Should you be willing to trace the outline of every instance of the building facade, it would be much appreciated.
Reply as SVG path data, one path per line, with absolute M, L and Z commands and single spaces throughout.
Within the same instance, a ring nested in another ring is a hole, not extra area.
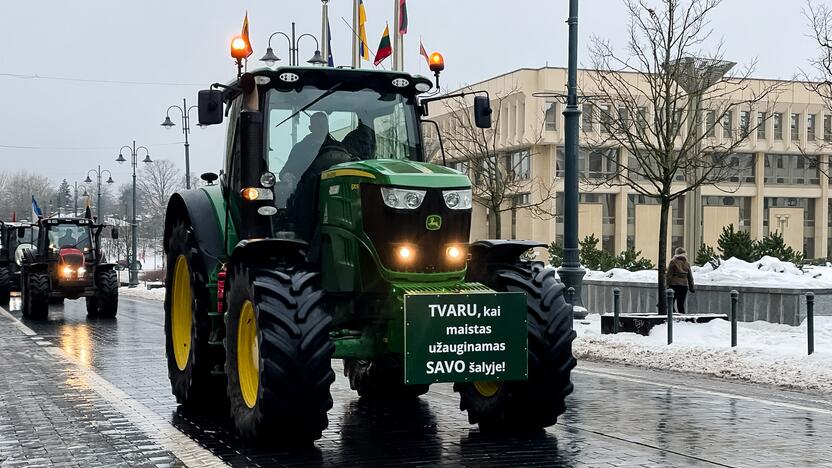
M 743 126 L 759 122 L 759 126 L 730 157 L 735 170 L 722 186 L 702 186 L 701 193 L 703 242 L 714 247 L 722 228 L 730 224 L 758 239 L 774 231 L 780 232 L 788 245 L 804 253 L 805 258 L 825 258 L 832 253 L 832 210 L 829 187 L 829 155 L 832 151 L 832 114 L 818 96 L 806 89 L 804 83 L 752 80 L 751 88 L 778 84 L 778 92 L 757 108 L 737 108 L 720 122 L 707 137 L 715 139 L 734 138 Z M 496 123 L 496 148 L 516 176 L 529 180 L 527 188 L 518 190 L 510 200 L 511 207 L 500 213 L 503 238 L 522 238 L 563 243 L 564 100 L 534 96 L 540 94 L 566 96 L 566 68 L 518 69 L 470 87 L 489 91 L 500 117 Z M 641 195 L 626 186 L 599 183 L 634 161 L 625 149 L 612 147 L 596 151 L 582 145 L 579 157 L 580 196 L 579 201 L 579 239 L 591 234 L 601 241 L 601 246 L 613 254 L 632 247 L 655 262 L 658 256 L 659 205 L 657 200 Z M 685 245 L 686 224 L 693 218 L 685 213 L 690 200 L 680 199 L 673 202 L 668 236 L 670 249 Z M 604 130 L 594 106 L 609 106 L 615 103 L 590 102 L 582 103 L 581 143 Z M 487 209 L 476 206 L 471 238 L 486 238 L 490 234 Z M 432 115 L 444 135 L 453 134 L 458 119 L 451 118 L 448 110 L 436 105 Z M 449 152 L 449 164 L 470 173 L 471 167 L 460 155 Z M 592 82 L 587 71 L 580 70 L 579 83 L 582 93 L 591 95 Z M 540 204 L 550 216 L 534 216 L 522 206 L 528 203 Z M 678 184 L 684 185 L 684 176 L 680 174 Z

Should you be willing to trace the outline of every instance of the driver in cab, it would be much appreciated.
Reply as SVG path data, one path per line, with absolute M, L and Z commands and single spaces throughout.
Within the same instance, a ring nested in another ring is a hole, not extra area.
M 291 187 L 295 187 L 300 178 L 310 166 L 317 156 L 321 148 L 327 145 L 336 143 L 329 132 L 329 125 L 328 116 L 323 112 L 317 112 L 310 117 L 310 123 L 309 127 L 310 133 L 293 147 L 288 157 L 285 165 L 280 172 L 280 180 L 287 183 Z

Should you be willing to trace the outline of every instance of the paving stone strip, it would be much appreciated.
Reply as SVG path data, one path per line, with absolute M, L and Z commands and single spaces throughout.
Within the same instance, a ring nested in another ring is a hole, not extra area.
M 223 462 L 182 433 L 161 417 L 92 371 L 77 364 L 59 348 L 50 345 L 5 310 L 0 309 L 0 394 L 0 467 L 71 466 L 88 467 L 109 466 L 193 466 L 197 467 L 226 466 Z

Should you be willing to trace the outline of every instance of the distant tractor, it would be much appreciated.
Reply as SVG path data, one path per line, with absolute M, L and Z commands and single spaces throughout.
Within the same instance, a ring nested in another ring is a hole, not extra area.
M 115 317 L 118 309 L 118 279 L 112 263 L 106 263 L 101 248 L 100 236 L 104 227 L 87 218 L 47 218 L 38 221 L 32 234 L 31 247 L 23 250 L 21 265 L 21 282 L 22 312 L 25 317 L 33 319 L 46 319 L 49 303 L 70 299 L 85 297 L 87 311 L 90 316 L 105 317 Z M 113 227 L 112 236 L 117 239 L 119 233 Z
M 332 406 L 333 358 L 342 359 L 351 387 L 365 399 L 408 399 L 426 393 L 431 383 L 452 382 L 470 422 L 484 429 L 534 430 L 553 425 L 565 409 L 565 398 L 572 390 L 572 315 L 554 271 L 537 262 L 523 260 L 523 253 L 546 245 L 530 241 L 469 241 L 473 200 L 471 182 L 465 174 L 427 161 L 422 122 L 433 98 L 421 98 L 433 85 L 427 78 L 398 72 L 310 67 L 282 67 L 249 71 L 232 82 L 199 92 L 199 122 L 208 125 L 228 122 L 225 163 L 221 174 L 203 174 L 208 186 L 173 194 L 167 207 L 164 231 L 167 266 L 165 309 L 166 352 L 172 392 L 182 405 L 215 409 L 227 398 L 235 426 L 243 438 L 300 443 L 317 440 L 328 425 L 327 412 Z M 473 109 L 478 127 L 491 126 L 489 97 L 474 92 Z M 438 78 L 441 60 L 431 60 Z
M 9 303 L 11 293 L 20 290 L 20 264 L 22 256 L 22 251 L 28 247 L 28 243 L 32 236 L 32 226 L 27 223 L 11 222 L 6 222 L 0 221 L 0 304 L 4 305 Z

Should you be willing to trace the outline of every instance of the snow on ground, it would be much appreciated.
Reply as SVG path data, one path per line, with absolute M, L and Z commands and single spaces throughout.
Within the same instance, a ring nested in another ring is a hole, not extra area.
M 165 295 L 165 288 L 157 288 L 148 290 L 142 281 L 137 288 L 130 288 L 122 286 L 119 290 L 119 296 L 132 297 L 149 300 L 160 301 L 164 301 Z
M 715 270 L 710 264 L 700 267 L 693 266 L 694 284 L 699 285 L 738 286 L 748 286 L 778 288 L 832 288 L 832 266 L 805 266 L 801 269 L 789 262 L 785 262 L 772 257 L 765 257 L 755 262 L 747 262 L 734 258 L 723 261 Z M 658 272 L 654 270 L 632 272 L 622 269 L 613 269 L 607 272 L 591 271 L 586 274 L 587 279 L 611 281 L 656 283 Z
M 591 313 L 585 320 L 575 320 L 575 327 L 578 337 L 573 345 L 575 356 L 579 359 L 613 362 L 645 367 L 701 374 L 800 389 L 832 393 L 832 317 L 815 317 L 815 354 L 807 356 L 806 324 L 796 327 L 759 321 L 738 324 L 738 348 L 730 348 L 730 323 L 722 319 L 703 324 L 674 322 L 674 344 L 666 345 L 667 325 L 655 326 L 648 337 L 630 333 L 620 333 L 616 335 L 600 335 L 600 315 Z

